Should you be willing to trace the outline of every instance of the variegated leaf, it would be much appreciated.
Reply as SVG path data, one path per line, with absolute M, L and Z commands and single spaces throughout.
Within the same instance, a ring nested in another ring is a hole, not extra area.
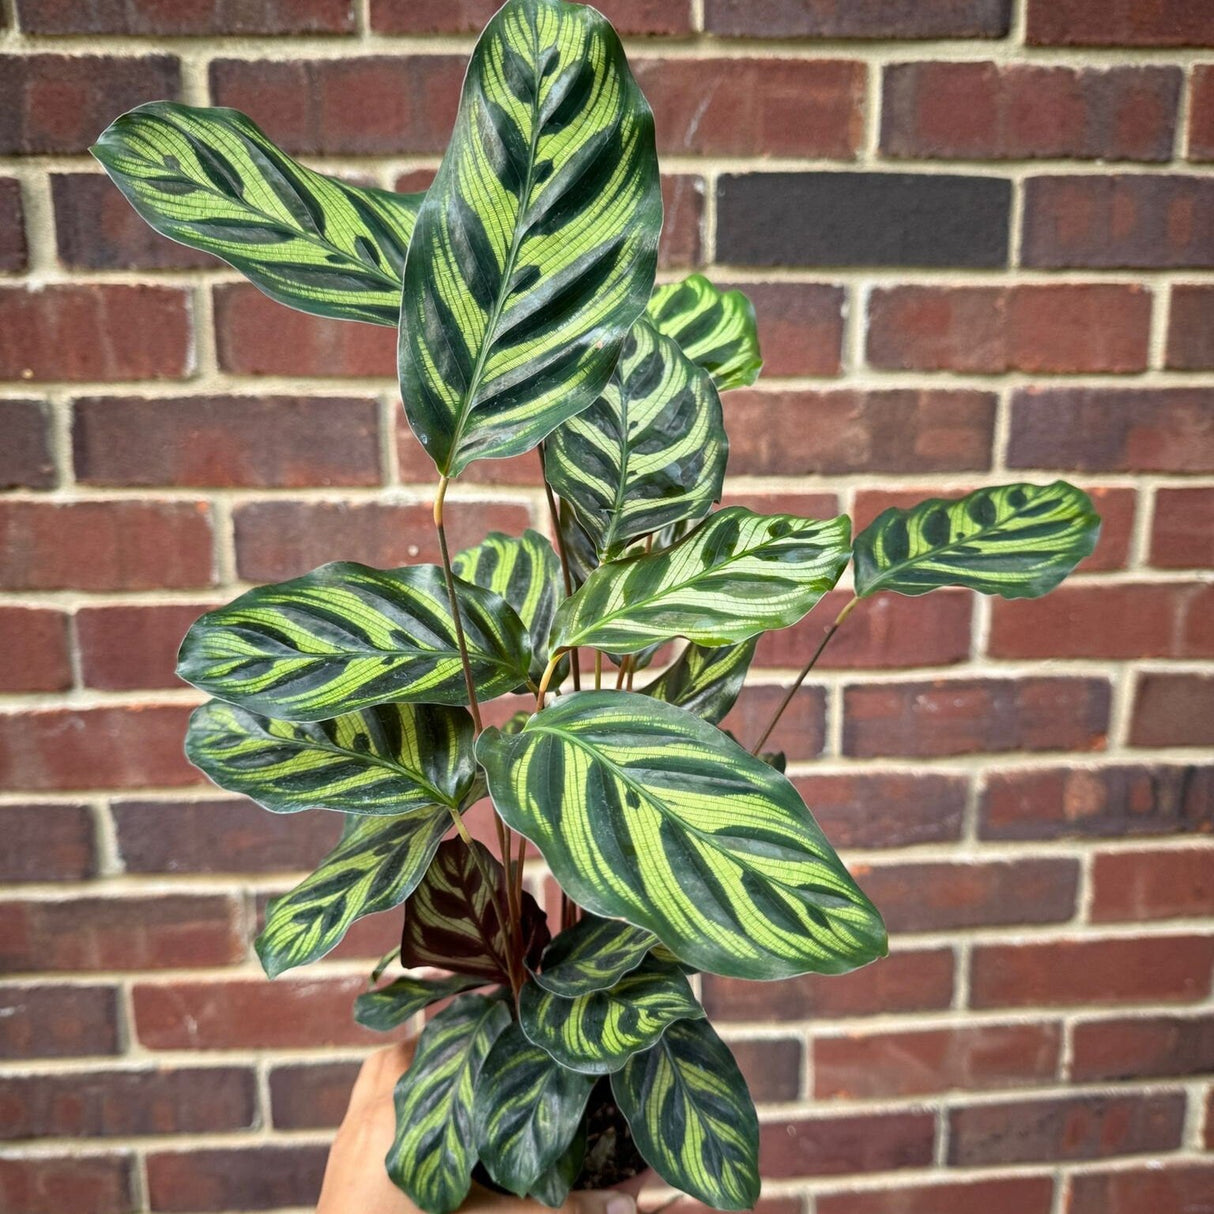
M 354 1016 L 357 1023 L 373 1031 L 388 1032 L 398 1027 L 432 1004 L 484 984 L 480 978 L 462 975 L 453 975 L 448 977 L 425 979 L 403 976 L 386 985 L 360 995 L 355 999 Z
M 287 156 L 246 116 L 233 109 L 192 107 L 161 100 L 140 106 L 112 122 L 91 150 L 141 217 L 160 234 L 229 262 L 269 297 L 310 314 L 394 326 L 398 323 L 403 263 L 424 193 L 404 195 L 354 185 L 314 172 Z
M 707 648 L 690 642 L 676 660 L 663 674 L 643 689 L 643 694 L 680 706 L 715 724 L 724 718 L 736 701 L 748 672 L 757 642 L 756 637 L 735 645 Z
M 653 934 L 623 921 L 585 914 L 578 923 L 557 935 L 543 954 L 543 969 L 531 976 L 543 990 L 568 999 L 612 987 L 625 974 L 639 966 L 657 942 Z
M 255 589 L 199 619 L 188 632 L 179 656 L 178 675 L 206 692 L 249 709 L 286 720 L 320 720 L 382 702 L 465 704 L 467 695 L 455 626 L 441 568 L 425 565 L 382 571 L 354 563 L 333 563 L 297 579 Z M 457 580 L 456 587 L 473 677 L 481 697 L 487 700 L 525 683 L 530 665 L 530 640 L 523 625 L 507 602 L 488 591 Z
M 585 1121 L 579 1126 L 569 1147 L 555 1163 L 532 1184 L 529 1195 L 547 1207 L 556 1209 L 564 1204 L 570 1191 L 581 1172 L 586 1153 L 586 1142 Z
M 521 454 L 597 398 L 611 373 L 626 331 L 643 311 L 652 289 L 662 211 L 651 112 L 629 70 L 617 35 L 594 9 L 557 0 L 509 0 L 487 26 L 472 54 L 451 142 L 419 214 L 405 266 L 398 360 L 403 401 L 409 422 L 443 476 L 457 476 L 473 459 Z

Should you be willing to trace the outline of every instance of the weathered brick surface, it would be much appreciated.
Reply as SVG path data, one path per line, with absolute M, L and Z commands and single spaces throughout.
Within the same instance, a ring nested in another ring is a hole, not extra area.
M 1203 849 L 1140 851 L 1099 854 L 1095 857 L 1093 872 L 1093 899 L 1090 912 L 1093 921 L 1112 922 L 1133 922 L 1172 918 L 1203 917 L 1214 900 L 1214 871 L 1208 851 Z
M 1171 0 L 1167 3 L 1142 5 L 1130 0 L 1115 0 L 1111 3 L 1100 3 L 1093 0 L 1029 0 L 1027 32 L 1028 43 L 1044 45 L 1151 47 L 1166 46 L 1214 46 L 1214 16 L 1201 0 Z
M 1153 565 L 1164 568 L 1197 568 L 1214 565 L 1214 488 L 1164 488 L 1156 494 L 1150 549 L 1150 560 Z
M 764 1123 L 760 1128 L 760 1165 L 765 1175 L 776 1177 L 836 1175 L 843 1173 L 892 1170 L 925 1166 L 931 1159 L 935 1134 L 934 1119 L 927 1113 L 904 1113 L 845 1116 Z
M 89 807 L 78 804 L 53 802 L 9 805 L 0 809 L 0 827 L 8 843 L 0 858 L 0 881 L 9 882 L 37 881 L 78 881 L 94 876 L 97 868 L 95 823 Z
M 1154 1214 L 1188 1214 L 1201 1208 L 1214 1184 L 1214 1168 L 1206 1163 L 1193 1166 L 1176 1165 L 1165 1167 L 1150 1165 L 1141 1169 L 1120 1170 L 1114 1173 L 1097 1173 L 1080 1176 L 1074 1180 L 1067 1214 L 1132 1214 L 1149 1209 Z
M 1180 370 L 1214 370 L 1214 333 L 1209 323 L 1210 310 L 1214 305 L 1214 288 L 1200 285 L 1178 284 L 1172 290 L 1170 307 L 1166 357 L 1168 367 Z
M 61 984 L 29 985 L 7 984 L 0 986 L 0 1056 L 6 1059 L 27 1059 L 116 1054 L 121 1050 L 119 1031 L 119 992 L 115 986 L 74 984 L 65 986 Z
M 817 1214 L 972 1214 L 975 1210 L 988 1214 L 1049 1214 L 1053 1207 L 1053 1180 L 1047 1177 L 1015 1177 L 996 1180 L 919 1185 L 900 1182 L 896 1189 L 871 1192 L 827 1194 L 817 1198 Z
M 108 606 L 82 609 L 75 615 L 82 679 L 86 686 L 106 690 L 129 690 L 183 687 L 174 672 L 178 650 L 190 625 L 213 604 L 186 604 L 182 605 Z
M 38 34 L 121 34 L 155 36 L 220 35 L 333 34 L 354 32 L 354 19 L 349 5 L 342 0 L 258 0 L 254 3 L 221 2 L 208 6 L 166 6 L 153 0 L 94 0 L 83 8 L 67 0 L 18 0 L 18 13 L 21 29 Z
M 328 1063 L 275 1066 L 268 1076 L 272 1110 L 272 1124 L 279 1129 L 336 1128 L 345 1113 L 359 1068 L 359 1063 L 335 1062 Z
M 1166 746 L 1208 747 L 1214 744 L 1214 677 L 1198 674 L 1151 673 L 1143 675 L 1138 681 L 1134 703 L 1130 743 L 1137 747 Z
M 1189 158 L 1195 161 L 1214 161 L 1214 66 L 1207 64 L 1194 66 L 1192 76 L 1190 110 L 1190 134 L 1188 150 Z
M 1206 1015 L 1112 1019 L 1090 1021 L 1076 1025 L 1073 1031 L 1072 1074 L 1077 1081 L 1102 1082 L 1141 1078 L 1198 1076 L 1214 1070 L 1214 1018 Z
M 73 684 L 68 644 L 68 617 L 58 610 L 0 606 L 0 642 L 6 654 L 6 660 L 0 668 L 0 692 L 50 692 L 67 690 Z
M 494 0 L 371 0 L 371 27 L 380 32 L 402 34 L 477 33 L 500 7 Z M 622 34 L 651 34 L 684 35 L 693 31 L 691 0 L 604 0 L 597 7 Z
M 57 1214 L 64 1209 L 88 1210 L 97 1214 L 128 1214 L 136 1199 L 135 1156 L 129 1152 L 100 1154 L 44 1155 L 0 1158 L 0 1198 L 9 1214 Z
M 37 400 L 0 400 L 0 425 L 5 435 L 5 443 L 0 449 L 0 490 L 18 488 L 46 489 L 54 487 L 56 482 L 55 464 L 51 450 L 51 418 L 45 406 Z
M 800 776 L 793 781 L 829 838 L 840 847 L 895 848 L 924 843 L 955 841 L 960 836 L 967 795 L 967 782 L 963 776 L 937 774 L 874 773 Z
M 318 1196 L 327 1152 L 323 1146 L 294 1144 L 181 1151 L 155 1151 L 147 1157 L 147 1180 L 151 1211 L 173 1212 L 226 1211 L 236 1202 L 249 1211 L 312 1206 Z
M 27 263 L 27 250 L 20 182 L 13 178 L 0 178 L 0 271 L 18 271 L 24 269 Z
M 706 29 L 718 35 L 811 38 L 995 38 L 1007 33 L 1010 14 L 1009 0 L 940 0 L 927 4 L 892 4 L 884 0 L 860 0 L 843 6 L 826 0 L 705 0 Z

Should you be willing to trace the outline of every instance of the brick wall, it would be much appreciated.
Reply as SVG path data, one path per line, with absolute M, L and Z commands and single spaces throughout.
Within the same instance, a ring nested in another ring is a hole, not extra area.
M 707 978 L 702 995 L 737 1051 L 761 1104 L 767 1214 L 1199 1214 L 1214 1191 L 1214 933 L 1214 763 L 1214 7 L 1192 0 L 600 0 L 625 33 L 658 118 L 668 205 L 663 274 L 700 266 L 755 297 L 768 365 L 760 387 L 730 394 L 731 501 L 814 514 L 844 509 L 864 524 L 886 503 L 1008 479 L 1069 476 L 1095 494 L 1107 522 L 1098 553 L 1066 588 L 1041 603 L 882 598 L 855 615 L 780 731 L 798 784 L 890 920 L 892 957 L 851 977 L 760 986 Z M 240 106 L 294 153 L 385 186 L 427 181 L 453 117 L 465 53 L 495 0 L 256 0 L 166 4 L 145 0 L 4 0 L 0 52 L 0 512 L 0 765 L 3 769 L 0 923 L 1 1208 L 12 1213 L 308 1209 L 366 1035 L 350 1023 L 350 1001 L 396 924 L 364 921 L 321 967 L 268 984 L 248 944 L 267 895 L 289 887 L 331 844 L 338 823 L 317 814 L 278 819 L 204 785 L 180 755 L 192 693 L 171 674 L 176 643 L 194 615 L 245 587 L 343 557 L 384 565 L 434 557 L 426 503 L 432 471 L 399 418 L 390 331 L 307 319 L 268 302 L 230 272 L 147 231 L 84 152 L 121 110 L 160 96 Z M 529 460 L 477 465 L 449 497 L 455 540 L 546 521 Z M 752 735 L 817 635 L 818 622 L 767 638 L 736 725 Z

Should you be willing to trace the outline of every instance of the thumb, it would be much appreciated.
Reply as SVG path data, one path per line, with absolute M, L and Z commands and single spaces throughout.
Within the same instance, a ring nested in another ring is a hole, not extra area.
M 564 1207 L 566 1214 L 636 1214 L 636 1203 L 634 1198 L 623 1192 L 616 1190 L 584 1190 L 571 1193 Z

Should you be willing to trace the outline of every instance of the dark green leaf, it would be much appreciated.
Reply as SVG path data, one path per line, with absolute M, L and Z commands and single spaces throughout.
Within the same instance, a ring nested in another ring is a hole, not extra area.
M 611 987 L 625 974 L 639 966 L 656 942 L 653 934 L 623 921 L 585 914 L 578 923 L 557 935 L 543 955 L 543 969 L 531 976 L 542 989 L 556 995 L 572 998 Z
M 710 722 L 717 723 L 730 711 L 737 699 L 748 671 L 758 639 L 752 639 L 736 645 L 706 648 L 690 642 L 676 660 L 661 676 L 643 689 L 643 694 L 683 707 Z
M 482 984 L 482 980 L 471 976 L 454 975 L 449 977 L 426 979 L 403 976 L 384 986 L 358 996 L 355 1001 L 354 1016 L 357 1023 L 373 1031 L 386 1032 L 395 1029 L 432 1004 Z
M 529 1195 L 542 1204 L 551 1208 L 558 1208 L 564 1204 L 573 1185 L 581 1172 L 586 1151 L 585 1123 L 581 1122 L 568 1148 L 552 1167 L 547 1170 L 532 1186 Z
M 756 380 L 762 365 L 753 306 L 745 295 L 735 290 L 722 292 L 702 275 L 693 274 L 681 282 L 658 287 L 654 292 L 647 309 L 648 317 L 662 333 L 676 340 L 687 356 L 710 374 L 719 390 L 748 386 Z

